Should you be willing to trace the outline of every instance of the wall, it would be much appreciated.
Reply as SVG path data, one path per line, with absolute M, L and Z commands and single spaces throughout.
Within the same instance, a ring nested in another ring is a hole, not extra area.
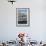
M 16 3 L 13 4 L 13 5 L 9 2 L 6 0 L 0 0 L 0 40 L 12 40 L 10 39 L 14 40 L 15 40 L 15 39 L 17 36 L 18 32 L 19 32 L 23 31 L 30 34 L 32 39 L 35 40 L 39 41 L 42 40 L 46 40 L 46 35 L 45 37 L 46 33 L 46 8 L 45 4 L 46 6 L 46 1 L 44 0 L 17 0 Z M 16 27 L 16 8 L 22 8 L 22 7 L 26 8 L 30 8 L 30 27 Z

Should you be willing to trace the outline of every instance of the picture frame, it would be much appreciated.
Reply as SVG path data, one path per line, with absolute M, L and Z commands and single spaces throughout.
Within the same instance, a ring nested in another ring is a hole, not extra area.
M 30 8 L 16 8 L 16 26 L 18 27 L 22 27 L 25 26 L 23 27 L 30 26 Z

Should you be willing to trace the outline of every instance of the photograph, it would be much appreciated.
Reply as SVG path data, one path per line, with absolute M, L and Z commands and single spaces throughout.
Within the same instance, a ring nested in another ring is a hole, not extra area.
M 16 26 L 23 26 L 21 27 L 26 26 L 30 26 L 30 8 L 16 8 Z

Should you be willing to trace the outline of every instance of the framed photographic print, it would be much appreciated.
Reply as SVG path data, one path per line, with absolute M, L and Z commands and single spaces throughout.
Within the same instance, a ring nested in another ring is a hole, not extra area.
M 30 26 L 30 8 L 16 8 L 16 26 L 22 27 L 21 26 L 23 27 L 24 26 Z

